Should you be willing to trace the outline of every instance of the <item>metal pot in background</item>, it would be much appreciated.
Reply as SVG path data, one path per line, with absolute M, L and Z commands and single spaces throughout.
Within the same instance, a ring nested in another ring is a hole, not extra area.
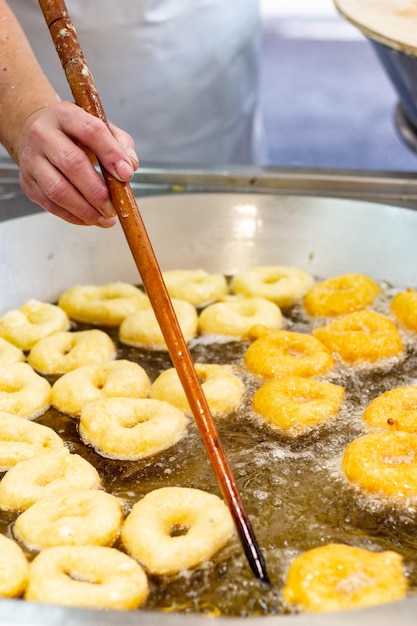
M 402 287 L 417 287 L 417 248 L 415 244 L 417 229 L 417 211 L 371 202 L 314 197 L 248 193 L 189 193 L 141 198 L 140 207 L 162 269 L 202 267 L 209 271 L 231 274 L 245 267 L 270 264 L 294 265 L 320 277 L 358 271 Z M 77 283 L 103 284 L 115 280 L 138 282 L 138 275 L 119 226 L 106 231 L 93 228 L 74 227 L 47 214 L 39 214 L 0 223 L 0 267 L 8 269 L 0 273 L 0 313 L 21 304 L 32 297 L 52 301 L 65 289 Z M 18 600 L 0 600 L 0 625 L 39 626 L 90 626 L 123 624 L 127 626 L 205 626 L 208 618 L 198 615 L 177 615 L 144 611 L 121 612 L 83 610 L 37 604 Z M 417 612 L 417 597 L 375 608 L 331 614 L 214 619 L 221 626 L 347 626 L 353 624 L 371 626 L 399 623 L 403 626 L 414 626 Z
M 411 150 L 417 153 L 417 8 L 408 3 L 402 4 L 395 0 L 385 1 L 382 7 L 378 3 L 365 0 L 334 0 L 335 5 L 341 16 L 362 32 L 371 44 L 384 70 L 398 95 L 399 101 L 395 116 L 396 128 L 401 138 Z M 407 30 L 401 33 L 401 24 L 407 25 Z M 381 20 L 381 15 L 386 17 L 385 23 Z

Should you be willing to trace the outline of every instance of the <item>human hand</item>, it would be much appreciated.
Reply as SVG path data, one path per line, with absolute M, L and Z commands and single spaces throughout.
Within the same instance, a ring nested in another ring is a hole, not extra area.
M 89 114 L 75 104 L 68 102 L 59 102 L 34 112 L 25 121 L 16 154 L 16 158 L 20 171 L 20 184 L 25 194 L 34 202 L 40 205 L 49 212 L 73 224 L 84 225 L 94 225 L 106 228 L 114 225 L 116 221 L 114 208 L 111 202 L 107 187 L 88 156 L 88 152 L 96 155 L 100 162 L 110 174 L 120 181 L 129 181 L 139 164 L 134 149 L 134 141 L 127 133 L 110 124 L 111 131 L 103 121 Z

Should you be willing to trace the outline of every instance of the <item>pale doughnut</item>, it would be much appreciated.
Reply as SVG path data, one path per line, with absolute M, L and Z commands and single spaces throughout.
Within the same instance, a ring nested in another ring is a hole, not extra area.
M 281 328 L 283 323 L 281 311 L 277 305 L 267 299 L 258 297 L 250 297 L 246 298 L 237 296 L 229 298 L 223 302 L 217 302 L 206 307 L 201 313 L 199 317 L 199 333 L 204 334 L 220 335 L 229 336 L 238 339 L 247 339 L 249 335 L 249 330 L 258 323 L 270 328 L 277 329 Z
M 99 455 L 106 457 L 123 460 L 136 460 L 154 455 L 174 445 L 184 434 L 187 424 L 187 419 L 182 412 L 170 404 L 156 400 L 137 398 L 102 398 L 84 405 L 80 416 L 79 433 L 82 440 L 93 447 Z
M 168 350 L 156 317 L 150 302 L 144 304 L 142 309 L 128 316 L 121 324 L 119 330 L 119 338 L 122 343 L 139 348 L 144 347 L 153 350 Z M 176 299 L 172 299 L 172 304 L 180 327 L 185 340 L 187 343 L 197 335 L 198 317 L 196 309 L 192 304 L 183 300 Z
M 295 267 L 287 266 L 257 266 L 239 272 L 232 278 L 231 287 L 233 293 L 238 293 L 250 297 L 260 297 L 268 299 L 275 303 L 280 307 L 285 308 L 289 307 L 297 303 L 314 284 L 314 278 L 308 273 Z
M 328 382 L 324 382 L 306 378 L 292 376 L 271 380 L 259 388 L 253 396 L 253 407 L 256 413 L 262 416 L 268 423 L 281 429 L 291 436 L 296 436 L 332 417 L 339 411 L 344 397 L 344 387 Z
M 17 362 L 23 362 L 25 359 L 24 352 L 19 348 L 13 344 L 0 337 L 0 368 L 10 365 Z
M 12 310 L 5 313 L 0 319 L 0 336 L 24 351 L 30 350 L 38 341 L 59 331 L 67 331 L 70 327 L 70 321 L 66 313 L 60 308 L 53 304 L 42 302 L 32 299 L 27 302 L 18 309 Z
M 27 600 L 65 606 L 85 608 L 127 610 L 135 609 L 144 603 L 148 595 L 148 584 L 147 577 L 138 563 L 127 555 L 111 547 L 93 546 L 61 546 L 47 549 L 36 556 L 29 568 L 29 582 L 24 596 Z
M 392 313 L 405 328 L 414 332 L 417 332 L 417 291 L 412 289 L 408 289 L 404 292 L 400 292 L 393 297 L 390 304 L 390 309 Z
M 126 360 L 115 360 L 107 363 L 81 367 L 65 374 L 54 383 L 52 387 L 51 403 L 58 410 L 73 417 L 79 417 L 83 405 L 94 400 L 104 397 L 147 397 L 150 386 L 150 381 L 146 372 L 141 366 L 134 362 Z
M 38 342 L 29 353 L 28 362 L 34 369 L 43 374 L 63 374 L 82 366 L 108 362 L 116 357 L 115 345 L 107 333 L 98 329 L 93 329 L 75 332 L 67 331 L 59 332 Z
M 163 271 L 162 275 L 170 297 L 182 300 L 186 300 L 196 307 L 200 307 L 209 303 L 222 299 L 228 292 L 227 282 L 225 276 L 221 274 L 209 273 L 202 269 L 188 270 L 179 269 Z
M 0 471 L 8 470 L 18 462 L 53 451 L 64 448 L 64 442 L 52 428 L 30 421 L 9 413 L 0 411 Z
M 394 551 L 372 552 L 366 549 L 340 544 L 330 544 L 309 550 L 292 561 L 283 590 L 284 599 L 290 604 L 299 606 L 302 610 L 311 613 L 338 611 L 377 605 L 403 599 L 407 596 L 407 581 L 401 556 Z
M 66 490 L 64 493 L 43 497 L 18 516 L 13 526 L 13 535 L 22 546 L 31 551 L 38 551 L 48 548 L 63 545 L 94 545 L 111 546 L 117 540 L 123 519 L 121 502 L 114 496 L 103 491 L 79 488 Z
M 336 316 L 349 313 L 363 309 L 372 303 L 381 290 L 377 283 L 369 277 L 363 274 L 355 273 L 347 273 L 321 281 L 312 287 L 303 298 L 304 305 L 308 313 L 313 316 Z
M 7 367 L 0 368 L 0 410 L 17 415 L 22 418 L 33 419 L 43 414 L 49 409 L 51 402 L 51 386 L 49 382 L 33 370 L 29 364 L 21 362 L 17 362 Z
M 13 466 L 4 476 L 0 483 L 0 509 L 7 510 L 23 511 L 45 496 L 61 493 L 73 488 L 98 489 L 100 485 L 100 478 L 95 468 L 87 461 L 77 454 L 71 454 L 67 448 L 22 461 Z
M 237 408 L 241 403 L 244 391 L 244 384 L 233 372 L 231 367 L 226 365 L 195 363 L 195 369 L 199 379 L 211 413 L 215 418 L 226 415 Z M 150 397 L 154 399 L 169 402 L 188 415 L 193 415 L 182 385 L 175 368 L 170 368 L 160 374 L 151 386 Z
M 234 526 L 229 510 L 221 499 L 217 496 L 198 489 L 177 487 L 168 487 L 155 490 L 149 493 L 141 500 L 135 504 L 122 526 L 121 539 L 128 553 L 141 563 L 148 572 L 157 575 L 169 575 L 184 569 L 193 568 L 211 557 L 226 544 L 233 534 Z
M 410 497 L 417 497 L 417 436 L 403 431 L 385 430 L 372 432 L 362 436 L 351 442 L 345 450 L 342 463 L 342 467 L 347 479 L 363 490 L 372 493 L 383 494 L 387 496 Z
M 119 326 L 123 319 L 138 309 L 147 297 L 138 287 L 127 283 L 117 282 L 104 285 L 76 285 L 63 292 L 58 300 L 58 304 L 68 315 L 72 320 L 101 326 Z
M 317 328 L 313 332 L 313 336 L 323 342 L 333 354 L 337 354 L 343 361 L 352 364 L 362 361 L 374 363 L 380 360 L 400 355 L 403 349 L 402 339 L 396 326 L 389 318 L 375 311 L 364 310 L 344 315 L 327 325 Z
M 411 433 L 417 433 L 417 386 L 410 385 L 389 390 L 376 397 L 366 408 L 363 414 L 363 418 L 368 425 L 373 428 L 390 428 L 405 431 Z
M 25 591 L 29 576 L 29 564 L 22 550 L 18 544 L 12 540 L 0 534 L 0 598 L 11 598 L 20 597 Z
M 313 336 L 307 334 L 284 330 L 275 330 L 267 329 L 261 326 L 255 326 L 251 331 L 251 336 L 255 340 L 244 353 L 244 362 L 249 371 L 265 378 L 271 378 L 296 375 L 296 376 L 311 377 L 325 373 L 333 367 L 334 362 L 330 352 L 324 344 Z

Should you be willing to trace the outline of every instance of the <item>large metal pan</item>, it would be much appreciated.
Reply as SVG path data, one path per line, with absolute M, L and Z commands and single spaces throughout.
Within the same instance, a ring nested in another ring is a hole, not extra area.
M 375 278 L 406 287 L 416 287 L 417 247 L 415 243 L 417 231 L 417 211 L 368 202 L 297 196 L 292 197 L 254 194 L 210 194 L 157 196 L 140 200 L 140 207 L 162 269 L 203 267 L 208 270 L 233 274 L 237 269 L 259 264 L 277 264 L 294 265 L 321 277 L 347 272 L 365 272 Z M 52 301 L 65 289 L 77 283 L 103 284 L 115 280 L 138 282 L 138 275 L 122 233 L 118 226 L 108 231 L 71 226 L 47 214 L 37 214 L 0 223 L 0 313 L 17 306 L 32 297 Z M 79 610 L 48 606 L 21 601 L 1 600 L 0 605 L 0 626 L 11 624 L 23 626 L 102 625 L 151 626 L 202 625 L 208 623 L 205 617 L 154 613 L 146 611 L 118 612 Z M 417 597 L 409 600 L 369 609 L 332 614 L 243 618 L 248 626 L 276 625 L 289 626 L 342 626 L 354 623 L 372 625 L 390 624 L 395 620 L 403 626 L 415 626 L 417 611 Z M 241 626 L 243 620 L 236 618 L 216 618 L 216 623 L 232 626 Z

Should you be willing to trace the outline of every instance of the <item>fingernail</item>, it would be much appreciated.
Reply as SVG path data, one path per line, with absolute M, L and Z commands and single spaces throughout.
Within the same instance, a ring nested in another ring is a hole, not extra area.
M 107 200 L 102 206 L 102 211 L 101 209 L 102 215 L 106 218 L 111 218 L 115 216 L 116 212 L 112 203 L 111 200 Z
M 128 154 L 131 159 L 131 164 L 135 171 L 137 169 L 139 165 L 139 161 L 138 157 L 136 153 L 133 149 L 129 147 L 127 150 L 127 152 Z
M 116 219 L 115 217 L 109 218 L 107 218 L 103 216 L 99 216 L 97 220 L 97 225 L 103 228 L 108 228 L 112 227 L 116 223 Z
M 120 160 L 116 165 L 116 170 L 117 174 L 121 180 L 129 180 L 132 176 L 134 172 L 133 168 L 131 163 L 125 160 Z

